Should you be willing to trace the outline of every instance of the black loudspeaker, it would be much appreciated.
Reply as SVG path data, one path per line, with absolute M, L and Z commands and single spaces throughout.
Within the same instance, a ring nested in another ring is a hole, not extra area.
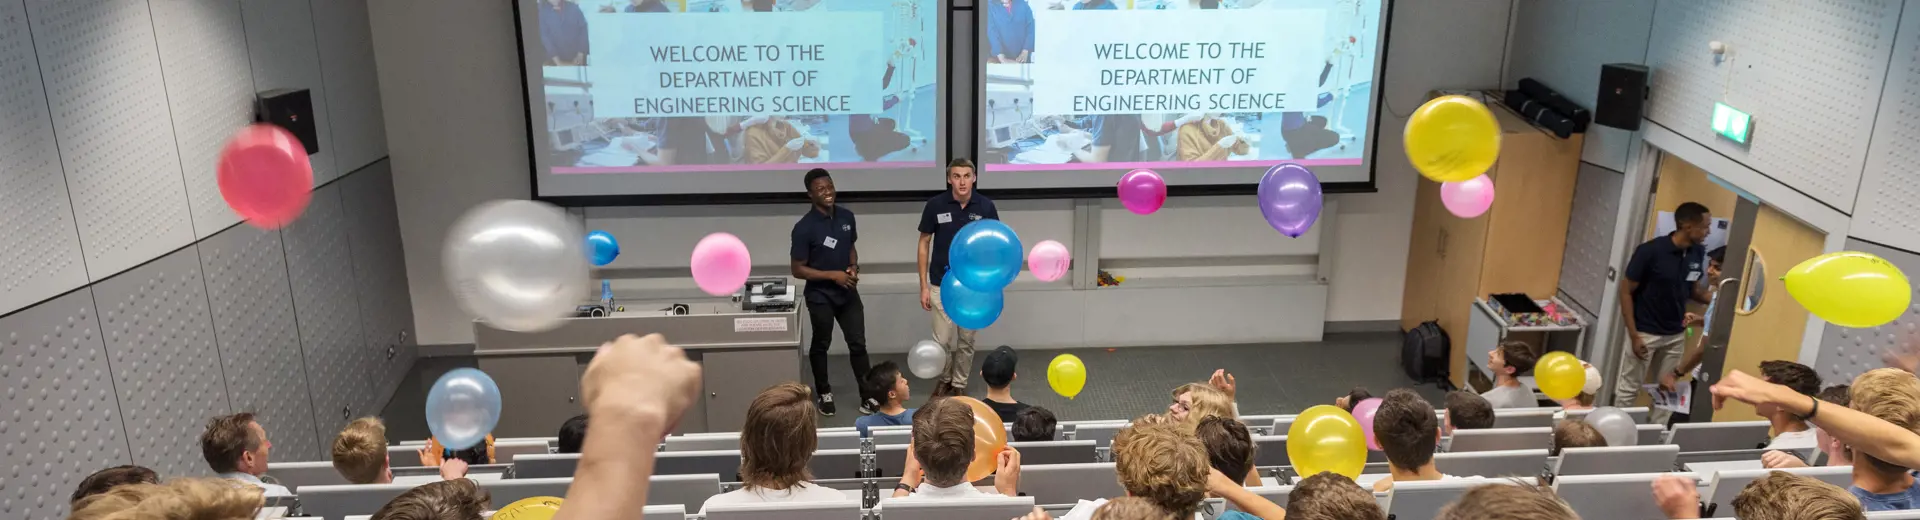
M 273 124 L 282 127 L 297 137 L 309 155 L 319 152 L 319 144 L 310 92 L 306 89 L 277 89 L 259 93 L 256 117 L 259 121 Z
M 1633 131 L 1639 129 L 1647 92 L 1648 68 L 1642 65 L 1623 63 L 1602 65 L 1596 106 L 1593 117 L 1593 122 L 1601 125 Z

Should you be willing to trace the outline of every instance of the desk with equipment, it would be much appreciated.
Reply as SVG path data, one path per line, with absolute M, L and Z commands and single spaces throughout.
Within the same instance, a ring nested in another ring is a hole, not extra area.
M 579 398 L 579 380 L 598 347 L 622 334 L 662 334 L 703 366 L 703 400 L 688 410 L 673 433 L 741 430 L 750 401 L 764 388 L 782 382 L 800 380 L 802 357 L 799 353 L 803 325 L 794 299 L 798 290 L 783 277 L 749 278 L 746 288 L 731 301 L 626 301 L 605 305 L 600 317 L 566 318 L 559 327 L 543 332 L 516 332 L 494 329 L 476 320 L 474 353 L 478 366 L 498 383 L 502 397 L 502 416 L 494 435 L 504 437 L 552 435 L 566 419 L 585 412 Z M 583 306 L 582 316 L 590 316 L 594 306 Z

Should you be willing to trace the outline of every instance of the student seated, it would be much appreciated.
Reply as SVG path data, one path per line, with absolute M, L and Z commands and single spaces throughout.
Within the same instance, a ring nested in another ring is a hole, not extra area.
M 1375 437 L 1388 459 L 1390 475 L 1374 483 L 1373 491 L 1384 492 L 1391 489 L 1395 481 L 1425 481 L 1461 478 L 1440 473 L 1434 466 L 1433 455 L 1437 448 L 1440 430 L 1435 412 L 1423 398 L 1410 389 L 1395 389 L 1387 394 L 1375 415 L 1374 424 Z
M 263 489 L 226 478 L 177 478 L 163 484 L 139 483 L 112 487 L 103 493 L 86 497 L 74 504 L 68 520 L 173 519 L 243 520 L 255 518 L 264 503 Z
M 1092 520 L 1176 520 L 1173 514 L 1145 499 L 1137 497 L 1121 497 L 1106 501 L 1104 505 L 1098 507 L 1092 514 Z
M 1057 421 L 1053 413 L 1044 407 L 1033 406 L 1023 410 L 1012 419 L 1011 438 L 1012 442 L 1038 442 L 1055 440 Z
M 1481 394 L 1495 408 L 1530 408 L 1539 406 L 1531 390 L 1524 386 L 1518 379 L 1520 375 L 1531 370 L 1537 362 L 1537 357 L 1526 343 L 1515 341 L 1505 341 L 1489 353 L 1489 369 L 1496 374 L 1494 388 Z
M 495 456 L 495 437 L 491 434 L 487 434 L 481 443 L 467 448 L 456 450 L 445 447 L 435 437 L 429 436 L 426 445 L 418 451 L 423 466 L 441 466 L 443 461 L 458 460 L 470 465 L 477 464 L 492 464 Z
M 462 478 L 430 483 L 413 488 L 390 501 L 371 516 L 371 520 L 482 520 L 482 512 L 490 509 L 491 494 L 483 489 L 473 480 Z
M 1524 484 L 1497 483 L 1478 486 L 1469 490 L 1458 499 L 1441 510 L 1437 520 L 1580 520 L 1579 516 L 1549 488 Z
M 116 487 L 135 484 L 158 484 L 160 480 L 156 472 L 148 468 L 135 465 L 123 465 L 100 470 L 83 479 L 70 498 L 70 505 L 76 504 L 87 497 L 102 494 Z
M 1288 495 L 1287 516 L 1288 520 L 1387 520 L 1372 494 L 1344 475 L 1328 472 L 1322 472 L 1302 479 Z
M 1167 417 L 1177 422 L 1184 423 L 1190 428 L 1198 424 L 1199 420 L 1208 416 L 1235 418 L 1234 403 L 1229 396 L 1215 387 L 1204 383 L 1188 383 L 1175 388 L 1172 392 L 1173 401 L 1168 408 Z
M 226 416 L 215 417 L 209 420 L 200 440 L 203 457 L 218 477 L 242 482 L 261 488 L 269 497 L 292 496 L 292 492 L 282 485 L 264 482 L 260 477 L 267 473 L 272 444 L 268 439 L 265 431 L 250 411 Z
M 982 492 L 966 479 L 967 470 L 974 457 L 973 410 L 967 405 L 955 399 L 935 399 L 913 414 L 912 440 L 902 478 L 893 495 L 897 498 L 928 499 L 961 498 L 994 495 L 1017 496 L 1020 466 L 1018 452 L 1010 446 L 997 455 L 994 489 L 997 493 Z
M 393 483 L 384 424 L 377 417 L 363 417 L 352 422 L 337 434 L 331 449 L 331 459 L 334 467 L 348 482 L 356 484 Z M 441 477 L 445 480 L 464 478 L 469 465 L 464 461 L 456 458 L 447 460 L 439 465 Z
M 986 355 L 981 368 L 982 379 L 988 385 L 988 392 L 982 401 L 997 413 L 1003 422 L 1012 422 L 1028 405 L 1017 401 L 1011 396 L 1010 385 L 1016 378 L 1017 353 L 1009 346 L 1002 345 Z
M 1822 429 L 1816 427 L 1814 430 L 1817 442 L 1817 449 L 1825 455 L 1825 466 L 1852 466 L 1852 462 L 1850 454 L 1845 445 Z M 1770 469 L 1777 468 L 1806 467 L 1809 463 L 1796 453 L 1784 451 L 1768 451 L 1762 457 L 1763 466 Z M 1827 403 L 1844 407 L 1850 406 L 1850 385 L 1842 384 L 1830 386 L 1822 390 L 1816 397 Z
M 1237 478 L 1227 476 L 1209 467 L 1207 451 L 1200 441 L 1182 425 L 1160 422 L 1146 423 L 1136 420 L 1133 424 L 1117 433 L 1111 446 L 1119 481 L 1128 496 L 1141 498 L 1180 519 L 1194 518 L 1207 495 L 1211 493 L 1232 502 L 1241 510 L 1216 516 L 1216 520 L 1242 520 L 1251 516 L 1268 520 L 1280 520 L 1286 516 L 1283 509 L 1239 485 Z M 1096 511 L 1109 501 L 1103 500 L 1083 501 L 1067 514 L 1064 518 L 1084 518 L 1089 509 Z
M 1564 420 L 1557 423 L 1553 429 L 1553 442 L 1550 452 L 1550 456 L 1559 456 L 1564 448 L 1608 447 L 1607 441 L 1597 429 L 1583 420 Z
M 1364 387 L 1356 386 L 1346 395 L 1335 399 L 1334 405 L 1351 413 L 1353 407 L 1362 401 L 1373 397 L 1371 393 Z
M 1600 388 L 1601 381 L 1598 369 L 1582 360 L 1586 378 L 1581 393 L 1569 398 L 1554 400 L 1563 410 L 1555 414 L 1555 419 L 1564 419 L 1566 416 L 1565 412 L 1571 410 L 1593 410 L 1596 396 Z
M 557 435 L 557 452 L 564 454 L 575 454 L 580 453 L 587 433 L 588 419 L 586 415 L 582 414 L 569 419 L 560 428 Z
M 1765 449 L 1773 450 L 1805 450 L 1817 447 L 1817 441 L 1811 425 L 1801 418 L 1777 406 L 1755 406 L 1755 412 L 1768 419 L 1774 436 Z M 1762 362 L 1760 368 L 1762 377 L 1765 381 L 1786 386 L 1801 394 L 1812 397 L 1819 392 L 1821 382 L 1819 376 L 1812 368 L 1790 361 L 1773 360 Z
M 1202 419 L 1195 429 L 1195 434 L 1207 451 L 1210 467 L 1224 474 L 1240 478 L 1245 486 L 1256 487 L 1262 485 L 1254 464 L 1257 447 L 1252 441 L 1246 425 L 1235 419 L 1216 416 L 1210 416 Z
M 817 445 L 817 424 L 816 413 L 808 386 L 790 382 L 773 386 L 761 392 L 750 405 L 740 438 L 742 488 L 708 498 L 700 508 L 703 512 L 713 504 L 790 502 L 844 501 L 848 498 L 838 490 L 812 484 L 808 465 Z
M 1733 500 L 1733 517 L 1745 520 L 1862 520 L 1866 518 L 1861 503 L 1840 488 L 1811 477 L 1774 471 L 1747 485 Z M 1655 480 L 1652 491 L 1656 502 L 1669 519 L 1701 519 L 1698 488 L 1692 479 L 1663 475 Z
M 1477 394 L 1462 390 L 1453 390 L 1446 397 L 1446 412 L 1443 424 L 1443 435 L 1450 436 L 1456 430 L 1488 429 L 1493 427 L 1495 419 L 1492 405 L 1484 398 Z
M 1851 386 L 1850 408 L 1899 426 L 1910 431 L 1920 430 L 1920 380 L 1910 373 L 1889 367 L 1870 371 L 1856 378 Z M 1856 497 L 1866 511 L 1883 511 L 1920 508 L 1920 489 L 1909 469 L 1862 452 L 1851 453 L 1853 482 L 1847 491 Z
M 855 426 L 862 437 L 869 436 L 869 429 L 874 426 L 905 425 L 912 425 L 916 409 L 907 408 L 903 405 L 910 397 L 908 382 L 902 375 L 898 365 L 890 360 L 871 367 L 863 379 L 862 388 L 867 400 L 874 413 L 860 417 L 855 420 Z

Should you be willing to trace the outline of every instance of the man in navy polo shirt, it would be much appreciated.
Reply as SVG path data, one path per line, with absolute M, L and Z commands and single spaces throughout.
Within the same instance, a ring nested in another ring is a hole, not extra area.
M 1674 213 L 1676 231 L 1639 245 L 1632 254 L 1619 287 L 1621 312 L 1628 334 L 1630 348 L 1623 352 L 1614 390 L 1614 406 L 1630 406 L 1641 390 L 1641 385 L 1650 382 L 1649 375 L 1668 373 L 1679 363 L 1685 348 L 1686 328 L 1690 320 L 1687 306 L 1689 299 L 1706 305 L 1710 300 L 1705 280 L 1707 266 L 1703 244 L 1710 230 L 1711 219 L 1707 207 L 1694 202 L 1680 204 Z M 1656 408 L 1649 414 L 1650 424 L 1664 424 L 1671 412 Z
M 947 350 L 949 359 L 932 396 L 963 395 L 970 371 L 976 331 L 961 329 L 949 319 L 940 302 L 939 287 L 949 267 L 948 250 L 958 231 L 972 221 L 999 218 L 994 201 L 974 191 L 976 173 L 973 163 L 966 159 L 956 158 L 950 162 L 946 170 L 947 191 L 933 197 L 925 205 L 919 226 L 921 235 L 918 250 L 921 283 L 920 298 L 923 308 L 934 316 L 933 339 Z
M 833 416 L 836 412 L 827 365 L 833 325 L 836 319 L 846 337 L 856 383 L 870 370 L 866 351 L 863 304 L 856 289 L 859 273 L 855 243 L 858 237 L 856 221 L 852 212 L 835 204 L 837 194 L 833 181 L 825 169 L 815 168 L 807 172 L 804 180 L 812 205 L 794 226 L 791 236 L 791 275 L 806 281 L 804 298 L 812 329 L 809 359 L 815 382 L 815 402 L 822 415 Z M 861 403 L 862 414 L 868 413 L 863 399 Z

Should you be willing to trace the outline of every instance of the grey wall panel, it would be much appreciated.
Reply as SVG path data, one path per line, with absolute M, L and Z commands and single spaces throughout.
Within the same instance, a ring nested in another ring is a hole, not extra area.
M 369 345 L 384 368 L 378 397 L 383 398 L 403 379 L 414 357 L 413 322 L 403 247 L 401 242 L 389 161 L 382 160 L 342 181 L 354 270 Z M 394 355 L 389 359 L 386 354 L 389 345 L 394 348 Z
M 1920 250 L 1920 171 L 1912 167 L 1920 157 L 1920 122 L 1912 116 L 1920 113 L 1920 3 L 1909 2 L 1901 19 L 1886 83 L 1868 148 L 1867 166 L 1854 210 L 1855 217 L 1849 235 L 1910 250 Z
M 238 0 L 170 0 L 149 2 L 182 167 L 197 238 L 205 238 L 241 220 L 221 198 L 216 177 L 217 155 L 227 139 L 238 129 L 252 122 L 254 87 Z
M 1890 352 L 1901 352 L 1910 346 L 1914 338 L 1920 337 L 1920 306 L 1916 305 L 1894 322 L 1870 329 L 1855 329 L 1829 324 L 1826 328 L 1816 360 L 1816 368 L 1828 385 L 1849 381 L 1866 371 L 1885 366 L 1882 356 Z M 1881 256 L 1906 273 L 1920 273 L 1920 255 L 1850 238 L 1846 246 L 1847 250 L 1861 251 Z M 1920 289 L 1915 294 L 1914 302 L 1920 305 Z
M 374 59 L 372 37 L 367 3 L 363 0 L 324 0 L 311 2 L 316 34 L 332 122 L 337 168 L 344 172 L 352 172 L 387 155 L 385 125 Z
M 164 475 L 202 475 L 209 472 L 197 441 L 208 418 L 232 413 L 218 352 L 201 261 L 195 247 L 188 247 L 92 285 L 123 418 L 135 463 L 154 469 Z
M 242 224 L 205 239 L 200 245 L 226 379 L 235 411 L 254 411 L 275 445 L 275 460 L 323 460 L 330 443 L 322 443 L 315 430 L 308 381 L 303 364 L 281 235 Z
M 329 439 L 350 417 L 374 413 L 354 406 L 374 401 L 373 394 L 381 379 L 374 364 L 373 353 L 367 344 L 357 293 L 348 230 L 348 218 L 341 203 L 341 183 L 334 183 L 315 191 L 313 200 L 303 217 L 284 230 L 285 248 L 299 323 L 299 334 L 305 354 L 307 376 L 311 383 L 316 425 Z
M 0 426 L 0 484 L 0 517 L 26 519 L 64 518 L 67 514 L 67 498 L 82 478 L 102 468 L 132 463 L 114 392 L 108 357 L 103 345 L 90 291 L 80 289 L 0 319 L 0 383 L 7 389 L 0 396 L 0 408 L 6 414 Z
M 261 91 L 284 88 L 310 90 L 316 130 L 319 137 L 319 150 L 310 156 L 316 187 L 342 175 L 335 165 L 335 143 L 332 136 L 329 98 L 324 83 L 309 2 L 284 0 L 242 0 L 242 10 L 248 49 L 255 87 Z
M 38 64 L 30 34 L 24 3 L 18 0 L 0 1 L 0 316 L 84 285 L 88 280 L 79 239 Z
M 33 46 L 37 49 L 67 181 L 75 209 L 90 279 L 98 281 L 193 242 L 194 234 L 171 123 L 157 47 L 147 3 L 139 0 L 107 0 L 80 2 L 28 1 Z
M 1601 305 L 1602 297 L 1611 286 L 1607 279 L 1608 263 L 1618 211 L 1619 199 L 1625 176 L 1621 173 L 1587 163 L 1581 163 L 1578 174 L 1560 280 L 1560 289 L 1578 303 L 1591 309 Z

